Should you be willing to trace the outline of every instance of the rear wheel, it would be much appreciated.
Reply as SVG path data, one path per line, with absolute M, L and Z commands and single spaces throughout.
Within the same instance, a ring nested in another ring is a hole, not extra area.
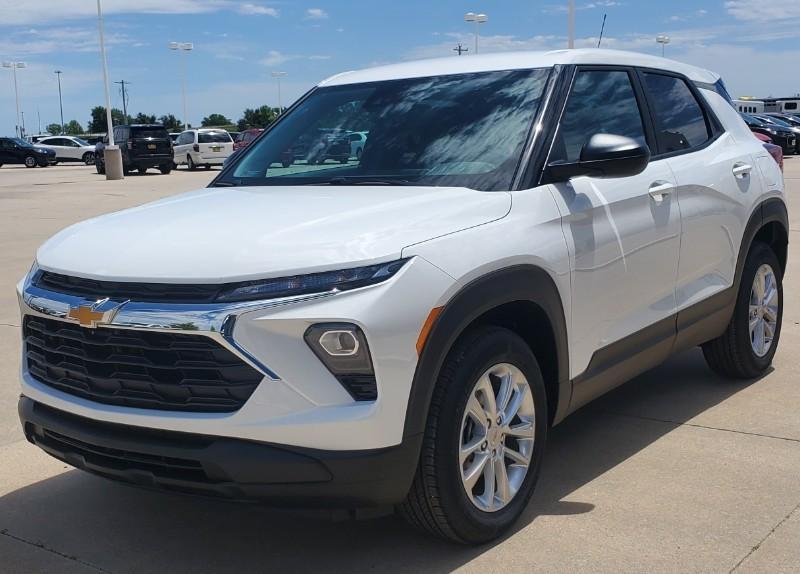
M 462 543 L 475 544 L 491 540 L 499 536 L 515 522 L 527 505 L 536 483 L 547 437 L 547 402 L 543 379 L 536 359 L 524 341 L 512 331 L 496 327 L 480 327 L 469 332 L 459 340 L 446 359 L 436 384 L 430 408 L 419 465 L 409 494 L 399 509 L 401 514 L 414 525 L 435 535 Z
M 168 163 L 170 164 L 162 164 L 159 168 L 160 172 L 165 175 L 170 173 L 172 169 L 172 163 Z
M 763 374 L 770 365 L 777 349 L 782 323 L 783 301 L 782 270 L 776 255 L 769 246 L 761 242 L 754 242 L 745 262 L 733 316 L 724 334 L 702 346 L 708 365 L 717 373 L 728 378 L 741 379 L 755 378 Z
M 196 170 L 197 167 L 192 158 L 190 155 L 187 155 L 187 165 L 188 169 L 192 171 Z
M 205 164 L 204 167 L 206 170 L 210 170 L 211 166 L 210 164 Z
M 37 165 L 37 161 L 35 157 L 31 156 L 26 156 L 24 160 L 24 165 L 28 168 L 33 168 Z
M 139 166 L 138 169 L 139 174 L 141 175 L 145 175 L 147 171 L 147 167 L 143 166 Z
M 85 165 L 89 165 L 93 164 L 95 160 L 93 152 L 87 152 L 83 155 L 82 160 Z

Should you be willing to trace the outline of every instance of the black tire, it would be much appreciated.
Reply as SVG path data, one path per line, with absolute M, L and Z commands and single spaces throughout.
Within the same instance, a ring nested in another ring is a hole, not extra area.
M 35 168 L 38 163 L 35 157 L 33 156 L 26 156 L 24 159 L 24 165 L 28 168 Z
M 105 174 L 105 166 L 98 163 L 95 164 L 97 174 Z
M 782 322 L 783 300 L 782 270 L 776 255 L 770 247 L 762 242 L 756 241 L 752 245 L 745 261 L 733 316 L 725 332 L 720 337 L 702 345 L 704 356 L 710 368 L 723 377 L 734 379 L 751 379 L 760 376 L 769 368 L 778 346 Z M 766 354 L 760 357 L 753 349 L 749 325 L 750 315 L 750 296 L 756 274 L 760 267 L 766 264 L 772 268 L 777 285 L 778 297 L 778 308 L 775 332 L 770 346 Z
M 94 153 L 92 152 L 87 152 L 83 155 L 82 160 L 85 165 L 91 165 L 95 162 Z
M 141 175 L 145 175 L 147 171 L 148 168 L 144 166 L 139 166 L 138 169 L 138 173 Z
M 197 167 L 192 158 L 190 155 L 187 155 L 187 166 L 190 171 L 194 171 L 198 168 Z
M 431 402 L 420 459 L 413 483 L 405 501 L 398 508 L 399 513 L 411 524 L 436 536 L 465 544 L 480 544 L 497 538 L 515 522 L 526 507 L 536 485 L 547 438 L 548 425 L 545 387 L 537 361 L 528 346 L 518 335 L 504 328 L 487 326 L 473 329 L 462 335 L 448 355 L 438 377 Z M 499 363 L 509 363 L 520 369 L 527 379 L 533 396 L 535 412 L 535 440 L 528 471 L 516 495 L 504 508 L 494 512 L 483 512 L 470 501 L 461 480 L 458 458 L 461 436 L 461 422 L 468 400 L 477 381 L 489 368 Z
M 172 163 L 168 163 L 170 164 L 162 164 L 159 168 L 160 172 L 165 175 L 170 174 L 172 169 Z
M 209 164 L 205 164 L 204 166 L 205 170 L 209 170 L 211 169 L 211 165 Z
M 283 160 L 281 163 L 282 167 L 287 168 L 291 166 L 293 162 L 287 160 Z
M 356 151 L 356 158 L 359 162 L 361 160 L 362 150 L 362 148 L 358 148 Z
M 123 163 L 123 174 L 124 176 L 128 176 L 131 172 L 132 171 L 132 167 L 127 165 Z

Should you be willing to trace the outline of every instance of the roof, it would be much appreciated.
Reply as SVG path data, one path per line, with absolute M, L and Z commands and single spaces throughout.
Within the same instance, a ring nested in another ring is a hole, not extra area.
M 573 49 L 571 50 L 507 52 L 412 61 L 342 73 L 329 78 L 320 83 L 320 86 L 341 85 L 375 81 L 501 70 L 544 68 L 556 65 L 579 64 L 595 64 L 635 66 L 656 68 L 683 74 L 693 81 L 713 83 L 721 78 L 718 74 L 698 67 L 668 59 L 634 52 L 602 49 Z

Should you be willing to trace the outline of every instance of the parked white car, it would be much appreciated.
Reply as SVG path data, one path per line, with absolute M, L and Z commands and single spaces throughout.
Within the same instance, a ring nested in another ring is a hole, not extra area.
M 52 136 L 39 139 L 35 145 L 51 149 L 56 152 L 56 162 L 81 162 L 87 165 L 94 165 L 95 146 L 78 137 L 70 136 Z
M 407 63 L 338 75 L 324 81 L 233 158 L 207 188 L 80 223 L 59 233 L 38 250 L 33 268 L 18 287 L 24 339 L 19 410 L 27 440 L 70 465 L 113 479 L 157 489 L 248 500 L 350 507 L 396 506 L 412 523 L 435 535 L 468 544 L 500 537 L 525 510 L 538 478 L 550 428 L 590 401 L 684 349 L 701 346 L 711 370 L 729 379 L 754 379 L 768 372 L 780 338 L 789 226 L 781 170 L 739 117 L 718 74 L 677 62 L 633 53 L 592 49 L 485 55 Z M 341 144 L 329 134 L 342 127 L 369 134 L 369 161 L 341 163 L 283 163 L 287 153 Z
M 181 133 L 174 142 L 174 161 L 176 165 L 185 164 L 191 171 L 202 165 L 208 170 L 212 165 L 222 165 L 227 157 L 233 153 L 233 141 L 230 135 L 226 130 L 201 128 L 188 130 Z
M 350 156 L 360 161 L 362 152 L 368 137 L 368 132 L 353 132 L 347 135 L 349 137 L 351 149 Z

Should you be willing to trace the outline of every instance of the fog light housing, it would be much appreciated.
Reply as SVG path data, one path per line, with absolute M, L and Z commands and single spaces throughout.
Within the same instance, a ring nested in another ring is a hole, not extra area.
M 356 401 L 371 401 L 377 399 L 377 388 L 373 366 L 366 338 L 362 330 L 357 325 L 346 323 L 323 323 L 313 325 L 305 331 L 304 339 L 315 354 Z

